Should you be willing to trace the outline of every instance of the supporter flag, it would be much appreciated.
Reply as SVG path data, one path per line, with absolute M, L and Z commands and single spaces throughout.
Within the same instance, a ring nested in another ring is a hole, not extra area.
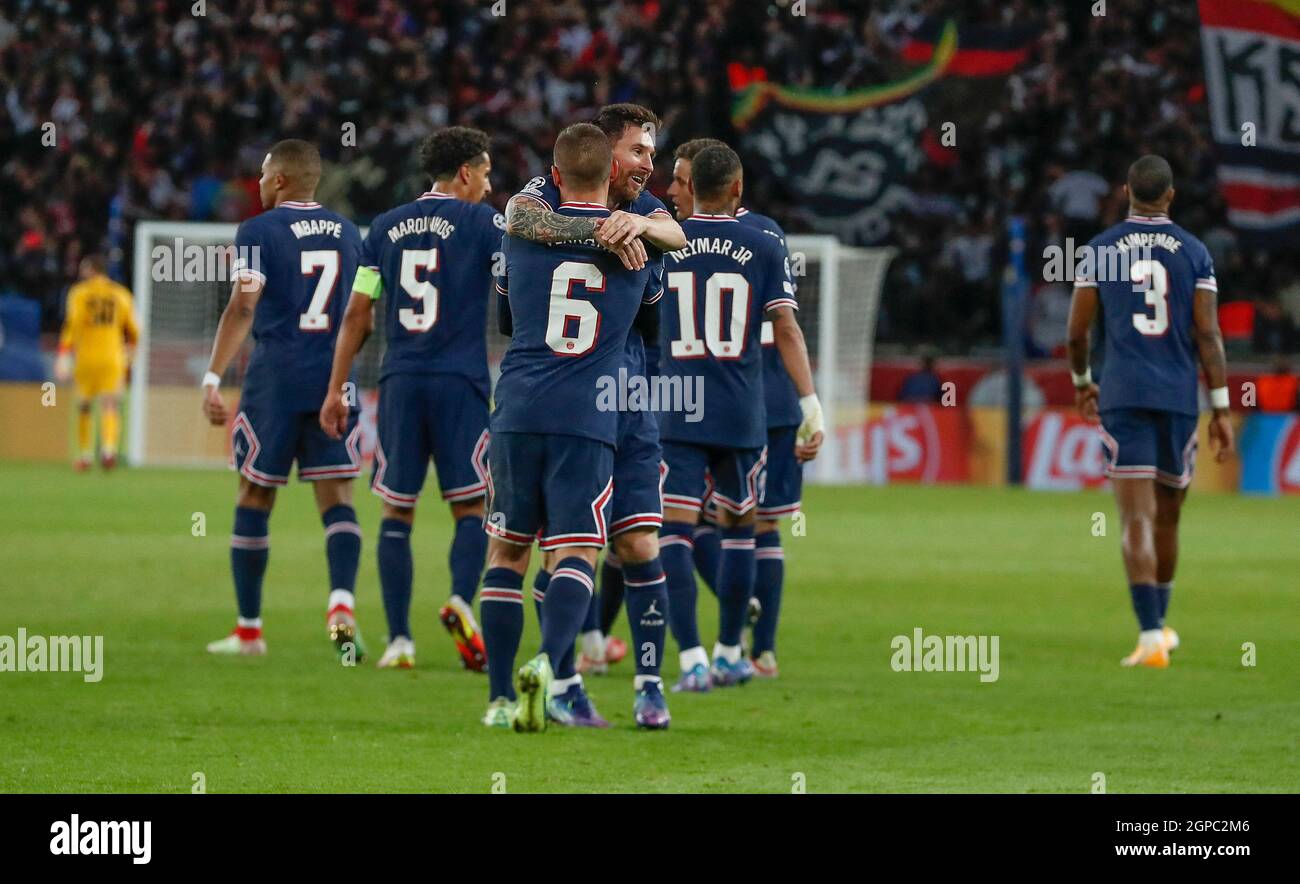
M 954 21 L 925 20 L 904 45 L 902 56 L 917 66 L 894 82 L 846 92 L 785 86 L 766 81 L 761 74 L 734 66 L 728 71 L 735 97 L 732 119 L 748 155 L 759 160 L 776 179 L 784 182 L 796 197 L 803 220 L 813 228 L 856 244 L 874 244 L 888 237 L 890 215 L 909 206 L 914 201 L 907 184 L 919 167 L 950 148 L 940 148 L 931 118 L 949 122 L 979 110 L 990 95 L 997 95 L 986 78 L 1007 74 L 1026 59 L 1035 31 L 1023 28 L 959 26 Z
M 993 25 L 963 24 L 958 27 L 956 50 L 946 67 L 946 76 L 973 77 L 988 77 L 1003 76 L 1012 72 L 1028 58 L 1031 44 L 1038 32 L 1037 27 L 1021 25 L 1008 27 Z M 927 63 L 932 59 L 941 40 L 945 25 L 939 19 L 926 19 L 909 37 L 902 47 L 902 54 L 905 60 L 915 63 Z
M 1300 0 L 1200 0 L 1201 32 L 1210 109 L 1211 130 L 1219 161 L 1218 176 L 1230 223 L 1252 246 L 1277 247 L 1300 245 Z

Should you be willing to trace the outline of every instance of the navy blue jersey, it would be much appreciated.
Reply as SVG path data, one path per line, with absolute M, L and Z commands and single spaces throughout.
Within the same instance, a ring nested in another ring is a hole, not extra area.
M 639 375 L 649 377 L 648 371 L 657 371 L 657 342 L 645 342 L 639 332 L 634 329 L 630 334 L 627 346 L 626 360 L 629 376 Z M 517 195 L 531 198 L 538 201 L 549 210 L 554 211 L 553 207 L 561 203 L 560 192 L 548 174 L 533 177 Z M 667 217 L 672 217 L 666 206 L 658 198 L 643 190 L 634 200 L 618 207 L 623 211 L 648 217 L 662 214 Z M 655 280 L 662 277 L 663 253 L 645 242 L 649 267 L 652 275 L 651 286 L 655 286 Z
M 767 424 L 769 428 L 795 426 L 802 423 L 802 412 L 796 387 L 785 367 L 775 343 L 771 320 L 764 320 L 762 325 L 763 371 Z M 737 211 L 736 217 L 739 222 L 759 229 L 779 240 L 788 258 L 788 248 L 782 228 L 772 219 L 767 216 L 742 208 Z
M 508 296 L 514 332 L 503 361 L 495 395 L 497 406 L 492 418 L 492 431 L 573 435 L 590 438 L 612 445 L 617 441 L 617 408 L 600 407 L 598 397 L 623 366 L 629 333 L 643 299 L 650 300 L 649 269 L 626 271 L 617 257 L 592 241 L 547 246 L 506 235 L 502 241 L 506 276 L 497 279 L 498 288 Z M 576 217 L 608 217 L 608 209 L 589 203 L 561 203 L 554 211 Z
M 766 444 L 767 426 L 763 390 L 761 327 L 767 311 L 781 307 L 797 307 L 783 243 L 766 233 L 729 216 L 696 214 L 682 223 L 688 246 L 665 256 L 665 284 L 669 290 L 661 302 L 661 373 L 668 378 L 703 376 L 703 419 L 688 422 L 685 411 L 665 411 L 660 426 L 663 440 L 739 448 L 759 448 Z
M 247 367 L 245 387 L 266 396 L 286 411 L 318 410 L 326 395 L 336 337 L 345 311 L 349 285 L 356 274 L 361 244 L 359 230 L 352 222 L 314 202 L 288 201 L 241 223 L 236 234 L 236 278 L 253 278 L 265 284 L 255 310 L 252 332 L 256 344 Z
M 473 204 L 433 191 L 376 217 L 362 246 L 361 265 L 379 271 L 385 296 L 386 348 L 380 379 L 399 373 L 452 373 L 472 380 L 487 396 L 489 381 L 486 345 L 487 306 L 492 284 L 492 263 L 504 229 L 504 217 L 488 204 Z
M 1076 278 L 1075 287 L 1097 287 L 1104 320 L 1105 371 L 1101 382 L 1099 408 L 1103 411 L 1119 408 L 1149 409 L 1192 415 L 1198 414 L 1198 375 L 1193 316 L 1194 289 L 1201 288 L 1217 291 L 1212 260 L 1204 244 L 1166 217 L 1131 216 L 1088 242 L 1095 272 L 1087 272 L 1086 263 Z

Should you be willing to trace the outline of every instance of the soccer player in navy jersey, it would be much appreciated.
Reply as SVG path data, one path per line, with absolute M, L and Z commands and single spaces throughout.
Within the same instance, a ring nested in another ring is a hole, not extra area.
M 491 703 L 483 721 L 490 726 L 512 725 L 516 731 L 540 731 L 546 727 L 552 667 L 571 651 L 591 603 L 597 554 L 607 541 L 618 412 L 600 406 L 602 379 L 619 375 L 630 330 L 643 300 L 652 299 L 649 268 L 629 269 L 596 238 L 596 222 L 614 218 L 606 206 L 614 158 L 608 137 L 594 124 L 577 124 L 562 131 L 555 142 L 553 177 L 563 200 L 553 213 L 586 226 L 587 240 L 540 243 L 508 235 L 501 241 L 505 267 L 496 284 L 508 298 L 514 330 L 496 389 L 489 457 L 489 566 L 483 580 L 481 611 L 488 658 Z M 510 670 L 522 632 L 522 583 L 533 545 L 538 539 L 543 552 L 559 552 L 542 604 L 542 651 L 517 671 L 513 687 Z
M 321 172 L 320 156 L 315 146 L 300 140 L 284 140 L 273 146 L 263 162 L 259 189 L 265 212 L 240 224 L 236 237 L 236 269 L 231 298 L 221 317 L 203 387 L 202 411 L 213 425 L 224 425 L 231 416 L 218 390 L 221 377 L 251 331 L 255 341 L 231 430 L 232 465 L 241 474 L 231 542 L 231 562 L 238 606 L 238 626 L 227 638 L 208 644 L 208 651 L 219 654 L 265 654 L 261 615 L 262 584 L 269 556 L 268 523 L 278 487 L 286 484 L 294 461 L 301 481 L 311 481 L 325 531 L 330 587 L 327 609 L 328 632 L 344 662 L 362 661 L 365 653 L 354 615 L 354 591 L 362 537 L 352 505 L 351 480 L 359 474 L 357 408 L 347 409 L 338 439 L 325 435 L 316 416 L 325 397 L 334 343 L 345 307 L 341 290 L 356 273 L 361 241 L 356 225 L 314 201 Z
M 486 320 L 493 258 L 499 249 L 505 218 L 482 200 L 490 193 L 489 137 L 479 130 L 456 126 L 434 132 L 420 145 L 420 165 L 433 184 L 425 195 L 376 217 L 363 243 L 361 260 L 335 351 L 329 393 L 320 411 L 320 425 L 335 439 L 344 431 L 348 408 L 344 386 L 356 354 L 374 327 L 374 302 L 387 293 L 385 324 L 387 344 L 380 376 L 378 434 L 372 489 L 384 502 L 378 549 L 378 565 L 390 639 L 378 667 L 413 668 L 415 651 L 409 620 L 413 577 L 410 537 L 418 498 L 433 459 L 442 497 L 449 505 L 455 528 L 450 550 L 450 597 L 438 614 L 455 641 L 463 666 L 474 671 L 486 670 L 485 648 L 471 606 L 484 565 L 487 543 L 483 525 L 488 439 L 489 376 L 486 347 Z
M 1175 194 L 1171 168 L 1164 158 L 1147 154 L 1132 164 L 1127 174 L 1128 217 L 1089 241 L 1076 276 L 1068 324 L 1068 347 L 1078 410 L 1088 421 L 1098 423 L 1107 458 L 1105 473 L 1112 481 L 1122 524 L 1122 549 L 1132 603 L 1141 630 L 1135 651 L 1121 661 L 1126 666 L 1167 667 L 1180 638 L 1165 622 L 1177 562 L 1179 517 L 1192 476 L 1197 447 L 1198 397 L 1198 360 L 1206 375 L 1211 410 L 1207 433 L 1217 460 L 1226 461 L 1234 447 L 1224 349 L 1217 319 L 1217 287 L 1211 257 L 1201 241 L 1169 219 L 1169 208 Z M 1100 305 L 1104 320 L 1104 371 L 1100 387 L 1093 382 L 1089 366 L 1089 330 Z
M 636 660 L 634 718 L 640 728 L 665 729 L 670 721 L 659 674 L 666 623 L 666 585 L 659 559 L 658 531 L 662 523 L 661 458 L 657 420 L 650 410 L 630 407 L 619 412 L 610 525 L 611 546 L 601 570 L 602 595 L 611 594 L 612 582 L 621 590 L 625 580 L 633 590 L 627 597 Z M 643 253 L 652 277 L 645 303 L 628 338 L 625 353 L 626 378 L 650 379 L 645 352 L 658 335 L 658 309 L 653 305 L 662 291 L 662 251 L 686 244 L 680 227 L 660 200 L 643 190 L 652 172 L 658 118 L 651 110 L 635 104 L 616 104 L 603 107 L 593 122 L 609 138 L 616 170 L 609 185 L 607 203 L 612 212 L 609 221 L 600 221 L 594 235 L 616 247 L 636 243 Z M 606 726 L 583 690 L 582 671 L 601 673 L 627 650 L 600 625 L 598 600 L 593 597 L 582 630 L 583 652 L 576 662 L 571 652 L 556 664 L 549 709 L 552 720 L 578 726 Z M 551 176 L 536 176 L 507 206 L 507 230 L 523 239 L 546 242 L 557 234 L 552 228 L 571 222 L 553 212 L 560 194 Z M 541 606 L 558 553 L 548 553 L 533 583 L 534 600 Z M 633 238 L 617 232 L 625 228 Z
M 741 651 L 741 632 L 755 577 L 754 524 L 759 495 L 759 480 L 766 458 L 767 422 L 763 388 L 762 321 L 771 318 L 776 347 L 800 397 L 803 417 L 796 436 L 809 447 L 821 444 L 823 421 L 803 338 L 793 313 L 796 304 L 784 242 L 735 218 L 744 187 L 740 158 L 726 145 L 705 147 L 693 159 L 689 187 L 695 211 L 682 225 L 689 244 L 665 257 L 666 292 L 661 310 L 661 372 L 667 377 L 703 376 L 705 397 L 702 417 L 671 410 L 662 413 L 661 430 L 667 470 L 664 487 L 665 522 L 661 532 L 662 557 L 668 580 L 670 626 L 679 647 L 682 676 L 675 690 L 699 691 L 746 682 L 754 673 Z M 696 590 L 691 549 L 695 525 L 708 490 L 718 503 L 720 554 L 717 591 L 721 623 L 711 666 L 699 639 L 695 607 Z
M 776 348 L 772 322 L 765 318 L 762 327 L 764 397 L 767 419 L 767 460 L 760 481 L 760 493 L 755 530 L 756 576 L 748 616 L 754 632 L 749 652 L 756 676 L 774 678 L 779 674 L 774 650 L 784 581 L 784 557 L 779 530 L 779 520 L 800 511 L 803 463 L 816 457 L 821 443 L 800 444 L 796 435 L 802 419 L 799 396 Z M 684 142 L 674 152 L 673 179 L 668 191 L 679 220 L 689 218 L 695 208 L 690 188 L 691 166 L 694 156 L 707 147 L 724 146 L 722 142 L 708 137 Z M 720 548 L 715 504 L 705 499 L 694 538 L 694 558 L 697 571 L 715 595 Z M 777 239 L 788 254 L 784 231 L 773 219 L 740 206 L 735 213 L 736 221 L 763 231 Z

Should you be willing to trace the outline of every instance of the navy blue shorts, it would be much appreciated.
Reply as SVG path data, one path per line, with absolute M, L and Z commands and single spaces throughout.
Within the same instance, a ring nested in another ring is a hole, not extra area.
M 394 374 L 380 382 L 377 424 L 378 436 L 371 489 L 388 503 L 400 507 L 414 507 L 426 478 L 431 457 L 435 463 L 442 498 L 449 502 L 469 501 L 484 496 L 487 488 L 488 404 L 480 389 L 470 380 L 455 374 Z
M 603 547 L 608 539 L 608 512 L 613 492 L 614 447 L 598 440 L 570 435 L 499 432 L 492 434 L 489 449 L 489 500 L 485 529 L 488 534 L 514 544 L 530 545 L 539 537 L 542 550 L 581 546 Z
M 1187 488 L 1191 481 L 1197 448 L 1197 417 L 1172 412 L 1140 409 L 1111 409 L 1101 413 L 1101 437 L 1106 454 L 1105 475 L 1111 478 L 1149 478 L 1172 488 Z
M 766 458 L 766 448 L 735 448 L 666 441 L 662 445 L 667 471 L 664 482 L 663 500 L 665 506 L 700 511 L 706 501 L 741 516 L 757 505 L 759 480 Z
M 326 435 L 319 423 L 319 411 L 288 411 L 267 407 L 245 393 L 240 402 L 240 410 L 231 426 L 231 449 L 230 466 L 252 483 L 266 487 L 285 486 L 294 461 L 298 466 L 298 476 L 301 481 L 358 477 L 361 468 L 359 420 L 356 409 L 350 413 L 347 434 L 338 441 Z
M 622 412 L 619 417 L 619 438 L 614 457 L 613 476 L 614 485 L 610 532 L 612 536 L 634 528 L 657 527 L 662 526 L 663 482 L 666 469 L 662 459 L 662 449 L 659 441 L 657 420 L 651 412 Z
M 795 456 L 797 426 L 768 428 L 767 461 L 759 483 L 760 498 L 757 513 L 758 518 L 772 520 L 791 515 L 800 511 L 803 468 Z

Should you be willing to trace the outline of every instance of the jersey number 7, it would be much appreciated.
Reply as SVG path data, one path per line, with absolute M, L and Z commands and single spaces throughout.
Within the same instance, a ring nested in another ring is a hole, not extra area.
M 321 271 L 314 292 L 307 309 L 299 318 L 299 330 L 313 332 L 330 331 L 331 318 L 327 311 L 329 301 L 334 291 L 339 272 L 339 252 L 335 250 L 310 250 L 301 253 L 301 271 L 304 276 L 312 276 L 319 267 Z

